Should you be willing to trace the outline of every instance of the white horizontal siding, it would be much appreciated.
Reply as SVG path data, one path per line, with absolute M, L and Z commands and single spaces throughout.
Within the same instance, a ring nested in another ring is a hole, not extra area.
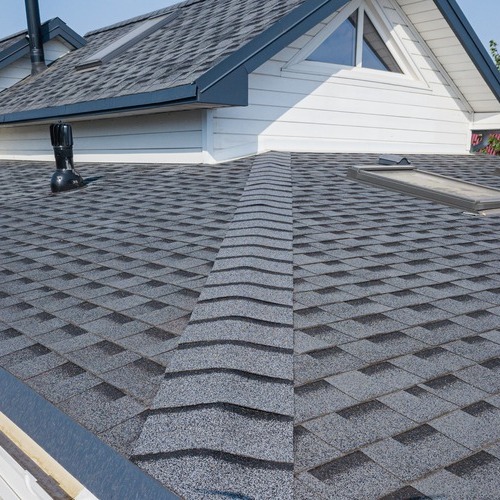
M 82 162 L 137 162 L 146 163 L 169 162 L 202 162 L 202 111 L 190 111 L 188 112 L 164 113 L 147 115 L 120 117 L 90 121 L 70 121 L 73 125 L 75 160 Z M 48 125 L 0 127 L 0 157 L 6 159 L 26 159 L 49 160 L 53 159 L 53 152 L 51 144 Z
M 50 64 L 56 60 L 72 50 L 72 47 L 66 44 L 63 40 L 57 37 L 44 44 L 44 52 L 46 63 Z
M 0 70 L 0 92 L 5 89 L 10 87 L 31 74 L 31 64 L 29 56 L 26 56 L 1 69 Z
M 392 31 L 399 39 L 404 51 L 412 61 L 416 72 L 423 76 L 423 81 L 407 80 L 391 75 L 386 78 L 353 77 L 349 70 L 340 72 L 337 76 L 303 72 L 307 65 L 299 64 L 300 72 L 292 66 L 282 69 L 334 16 L 303 36 L 258 69 L 249 78 L 249 106 L 245 108 L 228 108 L 214 111 L 214 157 L 223 160 L 236 151 L 275 149 L 298 151 L 315 151 L 465 153 L 469 149 L 472 114 L 466 103 L 438 66 L 391 0 L 378 0 L 384 16 L 392 23 Z
M 472 125 L 472 130 L 500 130 L 500 113 L 476 113 L 474 117 L 474 121 Z

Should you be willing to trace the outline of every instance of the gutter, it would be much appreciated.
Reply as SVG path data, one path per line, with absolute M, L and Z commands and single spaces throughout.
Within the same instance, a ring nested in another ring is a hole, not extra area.
M 54 118 L 74 117 L 85 115 L 93 115 L 114 112 L 120 112 L 152 108 L 161 105 L 166 105 L 193 104 L 197 102 L 198 93 L 196 85 L 191 84 L 158 91 L 109 98 L 41 109 L 18 112 L 0 115 L 0 124 L 12 123 L 16 123 Z

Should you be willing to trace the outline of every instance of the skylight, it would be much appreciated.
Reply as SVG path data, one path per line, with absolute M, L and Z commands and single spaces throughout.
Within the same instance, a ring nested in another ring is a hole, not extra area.
M 306 60 L 355 67 L 361 67 L 397 73 L 403 73 L 401 69 L 365 10 L 361 7 L 355 11 L 328 37 L 308 56 Z
M 365 166 L 350 167 L 348 171 L 348 177 L 366 183 L 430 200 L 466 210 L 470 212 L 487 214 L 487 212 L 500 209 L 500 190 L 417 169 L 413 166 L 389 165 Z
M 180 12 L 177 10 L 169 15 L 156 17 L 147 20 L 142 23 L 136 28 L 114 42 L 88 57 L 81 62 L 76 67 L 77 70 L 85 70 L 97 68 L 108 61 L 123 53 L 138 42 L 177 18 Z

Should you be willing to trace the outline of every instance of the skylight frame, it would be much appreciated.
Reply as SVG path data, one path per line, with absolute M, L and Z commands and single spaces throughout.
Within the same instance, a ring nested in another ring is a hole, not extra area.
M 105 47 L 92 54 L 76 65 L 75 69 L 80 71 L 96 69 L 106 63 L 125 52 L 130 48 L 156 31 L 170 23 L 180 15 L 180 10 L 177 9 L 169 15 L 160 15 L 145 20 L 140 25 Z
M 420 198 L 457 208 L 473 213 L 493 212 L 500 209 L 500 190 L 495 188 L 419 169 L 411 165 L 361 165 L 348 168 L 347 177 L 360 182 L 392 191 L 411 195 Z M 431 179 L 463 185 L 465 187 L 475 188 L 479 191 L 489 191 L 491 195 L 474 197 L 461 193 L 457 193 L 452 190 L 440 189 L 419 183 L 412 182 L 411 178 L 407 179 L 394 178 L 389 175 L 393 173 L 414 173 Z

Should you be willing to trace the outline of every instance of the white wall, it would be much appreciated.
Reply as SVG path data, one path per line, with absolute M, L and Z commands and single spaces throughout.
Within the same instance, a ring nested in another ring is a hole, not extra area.
M 31 64 L 29 56 L 25 56 L 0 70 L 0 92 L 5 89 L 10 87 L 31 74 Z
M 85 121 L 68 120 L 73 126 L 75 162 L 129 162 L 151 163 L 166 162 L 198 163 L 203 161 L 202 146 L 202 111 L 193 111 L 122 117 Z M 48 124 L 44 125 L 6 126 L 0 126 L 0 158 L 9 159 L 52 160 L 53 156 Z
M 4 68 L 0 69 L 0 92 L 5 89 L 17 83 L 31 74 L 31 64 L 29 55 L 26 55 Z M 70 51 L 70 47 L 65 44 L 62 40 L 56 38 L 44 44 L 44 52 L 47 65 L 51 63 L 63 55 Z
M 474 130 L 500 130 L 500 113 L 476 113 L 474 116 L 474 121 L 471 127 L 473 131 Z
M 389 0 L 379 0 L 380 11 L 391 28 L 392 35 L 398 38 L 402 54 L 412 61 L 410 65 L 417 78 L 397 79 L 398 75 L 378 76 L 366 70 L 342 70 L 335 74 L 305 73 L 304 64 L 287 65 L 297 54 L 336 14 L 291 45 L 250 75 L 250 105 L 245 108 L 226 108 L 213 111 L 214 145 L 213 156 L 220 161 L 230 157 L 268 150 L 351 152 L 450 153 L 466 153 L 470 146 L 470 126 L 472 119 L 472 110 L 415 33 L 407 23 L 400 9 Z

